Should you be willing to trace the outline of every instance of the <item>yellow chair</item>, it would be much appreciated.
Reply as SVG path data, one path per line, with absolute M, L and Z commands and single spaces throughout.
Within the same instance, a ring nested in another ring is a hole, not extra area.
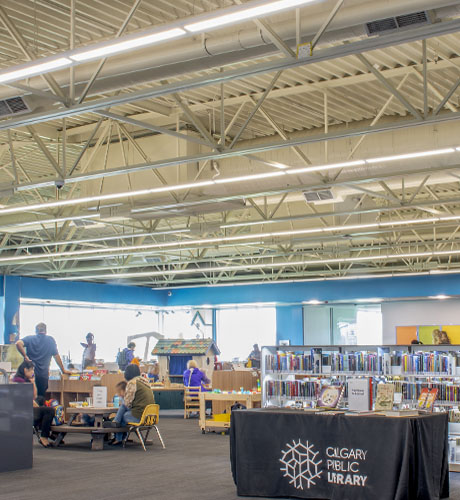
M 147 440 L 149 433 L 152 428 L 156 430 L 158 436 L 163 448 L 166 448 L 157 425 L 159 420 L 159 412 L 160 406 L 157 404 L 151 404 L 146 406 L 139 423 L 130 422 L 126 425 L 128 426 L 128 431 L 125 438 L 123 440 L 123 446 L 124 448 L 131 432 L 135 431 L 143 447 L 144 451 L 147 451 L 145 447 L 145 443 Z M 142 431 L 146 431 L 145 436 L 142 435 Z

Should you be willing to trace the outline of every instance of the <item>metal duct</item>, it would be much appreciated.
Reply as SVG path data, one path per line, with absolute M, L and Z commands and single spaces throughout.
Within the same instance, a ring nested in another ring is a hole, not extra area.
M 95 83 L 90 95 L 113 91 L 131 86 L 179 75 L 191 71 L 198 71 L 235 62 L 268 55 L 278 51 L 257 28 L 238 31 L 232 34 L 208 37 L 203 43 L 201 36 L 168 44 L 167 50 L 163 47 L 134 52 L 127 59 L 126 55 L 110 58 L 105 65 L 101 75 Z M 365 23 L 379 19 L 429 9 L 441 9 L 436 13 L 439 18 L 458 15 L 460 8 L 457 1 L 449 0 L 387 0 L 383 2 L 367 1 L 342 9 L 332 23 L 331 30 L 322 37 L 321 42 L 326 43 L 342 41 L 357 37 L 366 36 Z M 303 42 L 310 41 L 322 24 L 327 13 L 323 12 L 303 17 L 301 21 Z M 75 67 L 76 96 L 90 78 L 98 63 Z M 295 29 L 293 22 L 282 22 L 272 26 L 281 38 L 294 47 Z M 69 83 L 69 73 L 67 69 L 53 74 L 59 85 L 65 88 Z M 46 91 L 47 88 L 41 77 L 34 77 L 29 80 L 29 86 Z M 0 99 L 18 95 L 14 89 L 5 87 L 0 90 Z

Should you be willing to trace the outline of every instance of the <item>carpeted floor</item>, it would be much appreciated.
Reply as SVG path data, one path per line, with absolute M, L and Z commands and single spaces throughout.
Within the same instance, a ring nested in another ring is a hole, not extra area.
M 0 474 L 0 500 L 44 500 L 50 498 L 59 498 L 65 500 L 80 500 L 88 497 L 103 500 L 129 499 L 137 500 L 236 500 L 237 496 L 230 469 L 228 436 L 211 433 L 202 436 L 197 419 L 185 420 L 176 414 L 161 417 L 160 429 L 167 448 L 163 450 L 156 438 L 145 454 L 138 444 L 128 444 L 125 450 L 107 448 L 100 452 L 90 452 L 88 436 L 71 436 L 66 438 L 66 445 L 57 449 L 45 449 L 34 443 L 34 468 L 30 470 Z M 451 500 L 460 500 L 460 473 L 451 475 Z

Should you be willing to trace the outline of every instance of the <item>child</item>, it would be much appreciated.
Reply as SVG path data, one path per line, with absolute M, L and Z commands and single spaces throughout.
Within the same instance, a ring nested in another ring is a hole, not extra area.
M 127 383 L 127 382 L 123 380 L 116 384 L 116 391 L 117 395 L 121 398 L 120 405 L 121 403 L 122 405 L 125 394 Z
M 153 382 L 157 382 L 159 379 L 159 367 L 158 363 L 154 363 L 154 365 L 150 366 L 148 372 L 148 378 L 152 380 Z

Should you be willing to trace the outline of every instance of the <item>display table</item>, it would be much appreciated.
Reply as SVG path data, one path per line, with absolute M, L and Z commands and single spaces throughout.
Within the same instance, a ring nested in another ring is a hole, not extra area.
M 33 461 L 32 451 L 33 435 L 33 388 L 32 384 L 19 384 L 3 385 L 0 385 L 0 472 L 31 468 Z
M 208 430 L 225 430 L 230 428 L 230 422 L 218 421 L 206 417 L 206 401 L 219 402 L 224 403 L 230 414 L 230 407 L 234 404 L 238 402 L 246 406 L 246 408 L 252 408 L 258 404 L 260 407 L 261 399 L 261 393 L 252 393 L 248 394 L 236 393 L 224 393 L 202 392 L 199 395 L 200 408 L 199 415 L 199 424 L 202 431 L 204 434 Z
M 263 410 L 236 410 L 232 414 L 230 438 L 232 472 L 238 495 L 270 497 L 294 497 L 323 499 L 384 500 L 422 499 L 431 500 L 449 497 L 447 427 L 447 413 L 411 417 L 355 416 L 308 413 L 296 410 Z

